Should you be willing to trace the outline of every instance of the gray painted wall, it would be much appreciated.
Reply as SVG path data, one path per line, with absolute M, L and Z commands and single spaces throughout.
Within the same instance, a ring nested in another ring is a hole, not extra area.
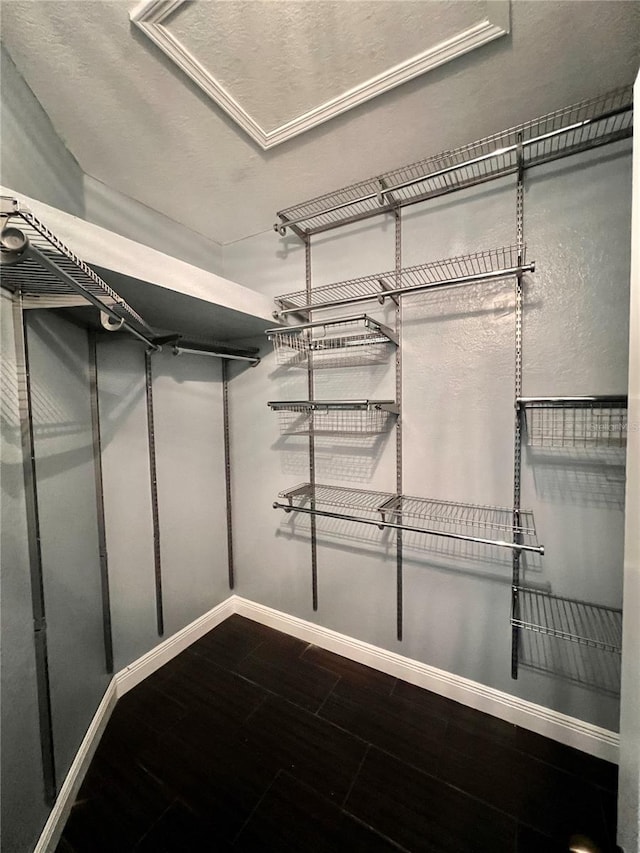
M 86 332 L 51 312 L 35 311 L 28 315 L 28 338 L 31 373 L 34 438 L 47 627 L 55 758 L 58 784 L 62 783 L 110 679 L 106 671 L 102 623 L 102 604 L 88 366 L 88 341 Z
M 319 612 L 311 612 L 308 519 L 276 513 L 270 506 L 279 490 L 307 480 L 306 438 L 279 436 L 277 417 L 266 408 L 267 399 L 306 399 L 305 374 L 278 367 L 272 354 L 255 369 L 238 375 L 231 384 L 232 413 L 243 427 L 234 432 L 233 462 L 238 594 L 612 730 L 618 730 L 617 659 L 558 641 L 525 638 L 520 679 L 510 680 L 510 560 L 499 549 L 461 548 L 408 535 L 405 565 L 405 638 L 401 644 L 395 639 L 395 580 L 393 538 L 374 529 L 335 521 L 318 520 Z M 630 144 L 626 142 L 528 172 L 525 206 L 525 236 L 538 271 L 526 279 L 524 329 L 524 394 L 624 393 L 627 378 L 630 176 Z M 404 490 L 406 494 L 505 506 L 512 502 L 514 334 L 513 283 L 480 285 L 412 297 L 404 301 L 403 354 Z M 544 455 L 525 448 L 522 505 L 534 510 L 540 541 L 548 548 L 544 559 L 527 559 L 525 580 L 557 593 L 617 606 L 621 603 L 624 457 L 617 453 Z M 507 180 L 403 210 L 403 263 L 407 265 L 507 244 L 515 239 L 515 191 Z M 312 245 L 313 284 L 317 285 L 394 267 L 393 227 L 390 219 L 356 225 L 314 238 Z M 225 247 L 226 274 L 271 295 L 304 287 L 304 254 L 294 238 L 279 240 L 271 232 Z M 318 482 L 394 490 L 394 444 L 392 435 L 378 442 L 319 444 Z M 386 396 L 393 387 L 390 370 L 354 368 L 318 375 L 316 397 Z M 368 304 L 367 311 L 383 319 L 379 306 Z
M 1 666 L 1 727 L 2 749 L 1 777 L 2 795 L 2 850 L 8 853 L 31 850 L 47 818 L 48 810 L 44 803 L 36 690 L 35 661 L 22 460 L 13 323 L 10 297 L 3 290 L 0 295 L 0 318 L 2 329 L 0 448 L 1 452 L 1 522 L 2 586 L 1 609 L 2 633 Z
M 224 484 L 221 366 L 216 359 L 185 355 L 174 357 L 169 350 L 153 356 L 152 363 L 165 634 L 166 638 L 229 596 L 227 577 L 226 511 Z M 116 670 L 128 665 L 159 642 L 156 622 L 154 568 L 144 372 L 144 347 L 132 341 L 103 339 L 99 345 L 99 387 L 102 431 L 104 492 Z
M 0 143 L 0 181 L 6 186 L 105 228 L 212 272 L 222 275 L 222 248 L 220 244 L 190 230 L 160 213 L 110 188 L 101 182 L 85 174 L 58 134 L 50 119 L 17 69 L 3 43 L 0 47 L 0 121 L 2 128 Z
M 49 118 L 16 68 L 5 46 L 0 44 L 1 97 L 0 102 L 0 118 L 2 129 L 0 148 L 1 180 L 4 185 L 77 216 L 84 217 L 84 201 L 83 172 L 56 132 Z

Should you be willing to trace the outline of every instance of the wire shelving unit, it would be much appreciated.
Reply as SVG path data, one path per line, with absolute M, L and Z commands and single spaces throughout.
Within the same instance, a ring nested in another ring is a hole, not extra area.
M 400 410 L 393 400 L 354 400 L 322 401 L 308 400 L 306 401 L 270 401 L 268 406 L 279 414 L 280 430 L 282 435 L 309 435 L 311 430 L 317 435 L 374 435 L 382 433 L 390 429 Z
M 585 646 L 619 654 L 621 650 L 622 640 L 622 610 L 615 608 L 572 599 L 525 587 L 514 588 L 516 594 L 512 608 L 511 625 L 523 629 L 573 642 Z
M 337 307 L 375 300 L 383 304 L 386 299 L 443 287 L 460 286 L 511 277 L 526 272 L 534 272 L 535 263 L 526 263 L 526 246 L 520 255 L 516 246 L 507 246 L 403 268 L 398 273 L 394 270 L 335 283 L 315 288 L 310 295 L 304 290 L 276 297 L 275 301 L 279 309 L 276 316 L 284 317 L 290 314 L 304 314 L 312 310 Z
M 309 367 L 309 355 L 313 355 L 313 369 L 381 364 L 388 359 L 390 345 L 397 345 L 398 337 L 389 327 L 364 314 L 267 330 L 266 334 L 273 345 L 278 364 L 289 367 Z
M 518 405 L 524 416 L 526 426 L 527 444 L 532 447 L 553 449 L 562 448 L 581 448 L 585 449 L 622 448 L 626 447 L 627 413 L 627 397 L 623 395 L 615 396 L 597 396 L 518 398 Z
M 41 222 L 14 199 L 2 196 L 1 207 L 3 226 L 0 247 L 2 255 L 2 287 L 22 294 L 23 308 L 47 308 L 70 307 L 91 304 L 108 317 L 114 328 L 122 328 L 140 339 L 153 349 L 159 349 L 153 341 L 154 333 L 137 312 Z
M 368 179 L 279 211 L 274 229 L 283 236 L 288 228 L 303 237 L 415 203 L 516 173 L 519 168 L 519 155 L 525 169 L 631 136 L 633 119 L 632 113 L 633 91 L 630 85 L 598 97 L 583 101 L 466 145 Z
M 538 543 L 532 511 L 521 510 L 519 523 L 515 525 L 513 510 L 506 508 L 455 502 L 334 486 L 305 483 L 279 493 L 280 500 L 272 505 L 287 512 L 299 512 L 398 530 L 404 530 L 468 542 L 542 554 L 545 548 Z M 319 509 L 320 505 L 342 510 L 338 512 Z

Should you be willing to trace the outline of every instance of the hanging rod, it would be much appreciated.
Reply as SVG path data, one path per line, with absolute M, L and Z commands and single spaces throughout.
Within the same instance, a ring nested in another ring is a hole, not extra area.
M 418 293 L 440 288 L 460 286 L 505 278 L 535 270 L 535 262 L 526 263 L 526 246 L 520 252 L 517 246 L 506 246 L 430 262 L 409 267 L 322 286 L 313 290 L 310 296 L 303 290 L 276 297 L 275 301 L 279 308 L 275 317 L 283 317 L 290 314 L 359 303 L 375 299 L 382 303 L 388 298 L 394 299 L 402 295 Z
M 561 406 L 565 404 L 569 406 L 573 404 L 606 403 L 610 403 L 627 406 L 627 395 L 594 395 L 592 396 L 555 396 L 541 397 L 523 397 L 517 398 L 517 404 L 526 406 L 531 403 L 531 405 L 548 403 L 548 404 Z
M 174 355 L 188 354 L 193 355 L 209 356 L 229 360 L 235 360 L 248 362 L 255 366 L 260 362 L 260 358 L 252 356 L 231 354 L 211 350 L 211 351 L 178 346 L 174 346 L 172 350 Z
M 431 535 L 455 540 L 502 547 L 515 551 L 526 551 L 544 555 L 544 546 L 535 546 L 462 534 L 391 522 L 382 519 L 378 520 L 367 519 L 357 516 L 312 508 L 293 506 L 276 501 L 272 505 L 274 509 L 283 509 L 285 513 L 300 512 L 310 515 L 330 518 L 360 523 L 381 529 L 385 528 Z
M 533 516 L 531 510 L 521 510 L 518 525 L 514 524 L 514 511 L 508 508 L 439 500 L 337 486 L 305 483 L 279 493 L 278 497 L 288 502 L 276 501 L 272 506 L 288 512 L 299 512 L 367 524 L 382 529 L 386 527 L 488 545 L 495 545 L 517 551 L 528 551 L 544 555 L 544 547 L 538 544 Z M 340 511 L 317 509 L 318 504 L 331 506 Z M 294 499 L 310 502 L 309 507 L 293 503 Z M 515 542 L 504 539 L 505 533 L 521 541 Z M 421 523 L 407 524 L 407 520 Z
M 632 87 L 626 86 L 602 96 L 578 103 L 460 148 L 440 154 L 280 211 L 273 229 L 283 237 L 288 227 L 302 238 L 346 224 L 513 173 L 518 170 L 518 150 L 523 152 L 524 167 L 528 168 L 632 135 Z M 414 192 L 420 184 L 424 185 L 422 192 Z
M 18 264 L 30 259 L 49 272 L 60 282 L 77 293 L 116 322 L 119 329 L 123 329 L 144 343 L 150 350 L 158 351 L 162 348 L 132 325 L 105 302 L 77 282 L 50 257 L 31 244 L 26 236 L 21 231 L 26 244 L 19 252 Z M 7 274 L 5 268 L 2 275 Z M 3 245 L 3 252 L 7 250 Z M 10 229 L 14 232 L 19 229 Z

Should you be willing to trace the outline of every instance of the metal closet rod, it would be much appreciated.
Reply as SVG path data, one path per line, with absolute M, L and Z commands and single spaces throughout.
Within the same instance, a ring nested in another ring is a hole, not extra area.
M 537 397 L 521 397 L 517 398 L 517 404 L 555 403 L 562 404 L 565 403 L 587 403 L 591 402 L 598 403 L 611 403 L 626 404 L 628 399 L 626 395 L 595 395 L 591 396 L 559 396 Z
M 380 200 L 382 206 L 385 196 L 392 195 L 394 191 L 405 189 L 428 180 L 443 176 L 459 170 L 518 150 L 519 143 L 512 144 L 461 162 L 401 183 L 387 188 L 382 186 L 378 192 L 370 193 L 326 209 L 317 211 L 295 219 L 284 219 L 274 225 L 274 229 L 280 233 L 282 229 L 359 204 L 376 199 Z M 598 115 L 599 116 L 582 120 L 523 141 L 521 145 L 523 149 L 533 145 L 607 119 L 629 111 L 632 107 L 628 105 Z
M 457 540 L 501 547 L 510 549 L 516 552 L 526 551 L 544 555 L 544 546 L 534 546 L 500 540 L 496 540 L 440 531 L 421 527 L 400 524 L 379 520 L 366 519 L 356 516 L 303 507 L 293 506 L 279 502 L 274 502 L 272 506 L 276 509 L 283 509 L 286 513 L 295 512 L 300 512 L 311 515 L 355 522 L 378 527 L 379 529 L 388 528 L 403 531 L 414 532 Z
M 418 293 L 439 288 L 461 286 L 482 281 L 504 278 L 522 273 L 535 271 L 535 262 L 527 264 L 490 272 L 485 272 L 443 280 L 435 283 L 384 290 L 379 293 L 374 293 L 362 295 L 310 305 L 286 308 L 276 312 L 277 316 L 285 316 L 289 314 L 359 303 L 373 299 L 377 299 L 382 302 L 389 297 Z
M 215 351 L 203 350 L 186 347 L 182 347 L 178 345 L 173 347 L 173 351 L 174 355 L 186 354 L 206 356 L 210 356 L 228 360 L 235 360 L 249 362 L 254 366 L 260 362 L 260 358 L 249 356 L 232 354 Z
M 119 314 L 75 281 L 76 280 L 60 267 L 50 258 L 29 242 L 22 257 L 29 256 L 42 266 L 47 269 L 56 277 L 71 288 L 101 311 L 109 316 L 119 324 L 119 328 L 123 328 L 144 343 L 150 349 L 157 352 L 162 348 L 138 330 Z

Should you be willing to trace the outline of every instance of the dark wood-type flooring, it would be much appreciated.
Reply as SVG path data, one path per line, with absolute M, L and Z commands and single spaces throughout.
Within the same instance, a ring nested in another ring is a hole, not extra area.
M 572 835 L 586 836 L 593 844 L 582 849 L 614 852 L 616 767 L 243 618 L 234 615 L 118 701 L 67 823 L 56 853 L 189 853 L 193 851 L 287 851 L 384 853 L 401 850 L 446 853 L 567 853 Z

